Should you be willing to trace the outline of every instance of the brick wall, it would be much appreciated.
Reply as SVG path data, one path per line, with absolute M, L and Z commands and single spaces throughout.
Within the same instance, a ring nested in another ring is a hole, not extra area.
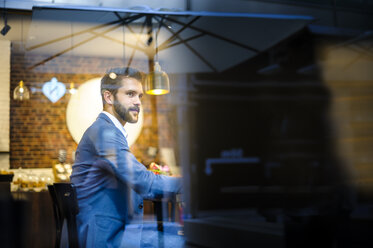
M 55 103 L 50 102 L 42 92 L 38 90 L 31 94 L 29 101 L 19 101 L 13 100 L 12 94 L 21 79 L 28 88 L 41 89 L 44 82 L 50 81 L 53 76 L 68 87 L 72 80 L 77 88 L 87 80 L 97 77 L 101 77 L 108 68 L 122 66 L 122 61 L 109 58 L 75 57 L 60 56 L 32 69 L 29 67 L 47 58 L 47 56 L 40 55 L 12 54 L 11 58 L 10 113 L 10 168 L 48 168 L 57 162 L 58 151 L 64 148 L 67 152 L 67 161 L 72 162 L 72 154 L 76 149 L 77 145 L 72 138 L 67 128 L 66 121 L 66 108 L 71 95 L 65 94 L 60 100 Z M 146 164 L 157 158 L 149 157 L 147 151 L 149 146 L 162 147 L 174 147 L 176 142 L 174 126 L 172 122 L 174 118 L 175 110 L 168 102 L 169 95 L 164 96 L 145 96 L 143 101 L 144 117 L 144 123 L 142 131 L 138 139 L 131 149 L 137 158 Z M 156 115 L 151 111 L 158 110 Z M 141 68 L 140 64 L 134 65 Z

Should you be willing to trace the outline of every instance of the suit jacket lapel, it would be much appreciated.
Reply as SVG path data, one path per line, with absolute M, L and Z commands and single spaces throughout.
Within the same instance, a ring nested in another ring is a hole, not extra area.
M 102 113 L 101 112 L 97 118 L 98 119 L 96 120 L 101 119 L 105 120 L 109 124 L 113 126 L 114 129 L 115 127 L 116 132 L 120 133 L 120 135 L 122 135 L 126 141 L 127 144 L 127 138 L 123 135 L 122 131 L 121 131 L 117 128 L 113 122 L 106 114 Z

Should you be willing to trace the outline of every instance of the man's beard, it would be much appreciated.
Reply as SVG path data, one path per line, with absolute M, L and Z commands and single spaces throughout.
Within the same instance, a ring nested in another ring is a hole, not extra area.
M 114 109 L 115 111 L 122 120 L 126 122 L 132 123 L 136 123 L 138 120 L 138 116 L 137 114 L 137 118 L 132 116 L 130 112 L 130 111 L 135 110 L 139 113 L 139 109 L 138 107 L 134 107 L 127 109 L 116 100 L 118 99 L 114 99 Z

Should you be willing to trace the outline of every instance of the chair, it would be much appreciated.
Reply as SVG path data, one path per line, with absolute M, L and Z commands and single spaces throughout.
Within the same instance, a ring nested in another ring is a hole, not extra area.
M 68 238 L 68 242 L 69 248 L 79 248 L 78 239 L 78 235 L 76 221 L 76 215 L 78 214 L 79 210 L 76 195 L 76 191 L 74 185 L 71 183 L 54 183 L 52 187 L 48 187 L 49 191 L 51 195 L 54 207 L 56 222 L 56 242 L 55 247 L 59 248 L 61 245 L 64 224 L 66 223 L 67 227 Z
M 58 206 L 56 194 L 53 185 L 48 185 L 48 189 L 50 196 L 52 200 L 53 206 L 54 220 L 55 218 L 56 233 L 55 248 L 60 248 L 61 237 L 62 227 L 61 218 L 62 220 L 62 214 Z

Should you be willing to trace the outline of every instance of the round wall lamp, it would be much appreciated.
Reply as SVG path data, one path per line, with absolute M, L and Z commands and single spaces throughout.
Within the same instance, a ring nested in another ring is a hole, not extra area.
M 102 98 L 101 99 L 100 88 L 101 78 L 95 78 L 90 80 L 79 86 L 75 94 L 72 94 L 67 106 L 66 112 L 66 116 L 67 126 L 70 133 L 75 142 L 78 143 L 82 137 L 85 131 L 96 119 L 99 114 L 103 109 Z M 140 134 L 143 124 L 143 110 L 141 106 L 139 115 L 139 119 L 137 123 L 128 123 L 125 125 L 125 129 L 128 134 L 127 141 L 128 145 L 130 146 L 136 141 Z

